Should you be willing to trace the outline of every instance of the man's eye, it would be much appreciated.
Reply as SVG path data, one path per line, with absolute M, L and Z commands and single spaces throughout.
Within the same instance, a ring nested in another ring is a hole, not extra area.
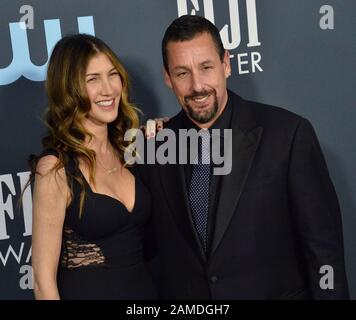
M 187 72 L 181 72 L 176 75 L 181 78 L 186 76 L 187 74 Z
M 204 66 L 203 69 L 206 70 L 214 68 L 211 66 Z

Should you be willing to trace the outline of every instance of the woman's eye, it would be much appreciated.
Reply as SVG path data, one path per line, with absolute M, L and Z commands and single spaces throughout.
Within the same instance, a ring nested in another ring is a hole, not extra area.
M 92 82 L 96 80 L 96 78 L 90 78 L 86 81 L 88 82 Z
M 109 75 L 111 76 L 116 76 L 120 74 L 118 72 L 114 72 Z

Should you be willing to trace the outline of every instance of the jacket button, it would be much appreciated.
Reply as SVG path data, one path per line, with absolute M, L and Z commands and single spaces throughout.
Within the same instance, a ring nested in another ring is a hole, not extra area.
M 210 280 L 212 284 L 214 284 L 218 281 L 218 277 L 216 276 L 211 276 Z

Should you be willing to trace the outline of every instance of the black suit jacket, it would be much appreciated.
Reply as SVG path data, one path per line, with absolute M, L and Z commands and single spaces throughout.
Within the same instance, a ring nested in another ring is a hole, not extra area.
M 159 261 L 159 286 L 161 298 L 169 299 L 348 299 L 348 290 L 345 271 L 341 216 L 337 198 L 318 140 L 310 123 L 305 119 L 283 109 L 247 101 L 229 91 L 233 106 L 232 123 L 232 172 L 222 177 L 211 250 L 208 256 L 204 254 L 194 227 L 188 201 L 183 165 L 139 165 L 139 171 L 145 184 L 149 187 L 153 201 L 153 227 L 157 254 Z M 324 264 L 333 267 L 333 289 L 324 290 L 319 286 L 322 275 L 319 270 Z M 166 127 L 176 131 L 182 126 L 182 111 L 170 120 Z

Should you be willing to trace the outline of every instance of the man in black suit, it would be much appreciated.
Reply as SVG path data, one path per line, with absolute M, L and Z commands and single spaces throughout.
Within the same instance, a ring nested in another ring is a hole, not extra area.
M 232 171 L 222 175 L 214 175 L 212 164 L 202 166 L 202 150 L 197 162 L 193 164 L 146 165 L 141 167 L 142 178 L 151 191 L 153 199 L 153 224 L 160 267 L 159 272 L 161 298 L 170 299 L 345 299 L 349 297 L 345 272 L 341 215 L 337 198 L 318 140 L 310 123 L 305 119 L 286 110 L 245 100 L 226 88 L 226 81 L 231 71 L 228 52 L 224 49 L 217 29 L 211 22 L 199 16 L 184 16 L 175 20 L 166 31 L 162 44 L 165 82 L 174 92 L 183 110 L 170 120 L 166 127 L 178 134 L 179 129 L 202 129 L 210 133 L 212 129 L 231 129 L 232 135 L 230 153 L 232 161 Z M 225 140 L 222 132 L 220 139 Z

